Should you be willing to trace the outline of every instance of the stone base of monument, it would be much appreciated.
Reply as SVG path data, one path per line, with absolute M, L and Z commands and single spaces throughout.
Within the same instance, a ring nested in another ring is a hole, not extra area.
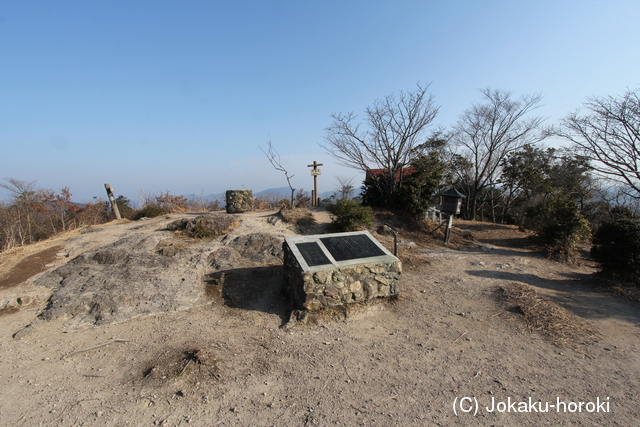
M 297 306 L 310 310 L 315 310 L 396 295 L 400 292 L 400 279 L 402 268 L 400 260 L 391 253 L 366 231 L 318 235 L 287 237 L 283 243 L 284 255 L 284 273 L 286 290 Z

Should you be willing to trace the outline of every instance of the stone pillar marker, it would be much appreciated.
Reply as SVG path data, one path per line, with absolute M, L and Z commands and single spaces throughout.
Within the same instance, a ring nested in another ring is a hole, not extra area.
M 309 167 L 313 167 L 312 171 L 311 169 L 311 174 L 314 178 L 314 189 L 312 192 L 312 206 L 316 207 L 319 206 L 319 201 L 318 188 L 317 177 L 321 174 L 321 170 L 317 167 L 319 166 L 323 166 L 323 164 L 319 164 L 314 160 L 313 164 L 311 165 L 306 166 Z
M 241 213 L 253 211 L 254 207 L 252 190 L 226 190 L 226 213 Z

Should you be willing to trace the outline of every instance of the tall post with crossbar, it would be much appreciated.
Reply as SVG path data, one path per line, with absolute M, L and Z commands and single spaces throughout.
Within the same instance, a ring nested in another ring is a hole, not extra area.
M 319 164 L 314 160 L 313 164 L 309 165 L 308 166 L 308 167 L 312 167 L 311 174 L 314 178 L 314 189 L 312 192 L 312 206 L 315 207 L 319 206 L 318 184 L 317 181 L 318 176 L 321 174 L 321 170 L 317 167 L 319 166 L 323 166 L 323 164 Z

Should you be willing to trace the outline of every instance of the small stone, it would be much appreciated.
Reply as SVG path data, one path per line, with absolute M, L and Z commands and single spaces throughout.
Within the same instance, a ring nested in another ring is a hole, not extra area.
M 327 296 L 334 297 L 339 295 L 339 293 L 338 289 L 331 287 L 327 287 L 325 291 L 325 295 Z
M 381 274 L 385 272 L 385 270 L 383 267 L 379 266 L 372 266 L 370 269 L 371 272 L 375 274 Z
M 360 291 L 362 288 L 362 283 L 359 281 L 355 281 L 357 282 L 353 282 L 350 286 L 350 291 L 353 293 Z
M 332 275 L 332 271 L 321 271 L 314 273 L 314 279 L 316 283 L 325 284 L 329 283 Z
M 33 298 L 29 296 L 23 296 L 25 297 L 21 297 L 17 298 L 17 303 L 22 306 L 26 306 L 30 305 L 33 301 Z
M 332 281 L 337 282 L 341 282 L 345 281 L 345 275 L 342 273 L 338 271 L 334 271 L 333 274 Z
M 380 283 L 384 284 L 385 285 L 390 285 L 390 280 L 382 276 L 374 276 L 374 279 Z

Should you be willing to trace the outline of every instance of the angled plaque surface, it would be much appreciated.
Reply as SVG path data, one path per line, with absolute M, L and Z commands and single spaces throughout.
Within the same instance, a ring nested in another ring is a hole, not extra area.
M 367 235 L 359 234 L 360 235 L 340 236 L 328 237 L 320 238 L 321 241 L 336 261 L 342 261 L 380 256 L 386 255 Z
M 315 266 L 331 264 L 331 262 L 324 253 L 320 247 L 317 242 L 307 242 L 303 243 L 297 243 L 296 246 L 300 252 L 308 266 L 312 267 Z
M 366 231 L 336 233 L 328 234 L 285 237 L 285 242 L 291 252 L 292 256 L 296 258 L 300 267 L 304 271 L 324 271 L 353 265 L 371 263 L 382 263 L 399 262 L 398 258 L 394 256 L 380 243 Z

